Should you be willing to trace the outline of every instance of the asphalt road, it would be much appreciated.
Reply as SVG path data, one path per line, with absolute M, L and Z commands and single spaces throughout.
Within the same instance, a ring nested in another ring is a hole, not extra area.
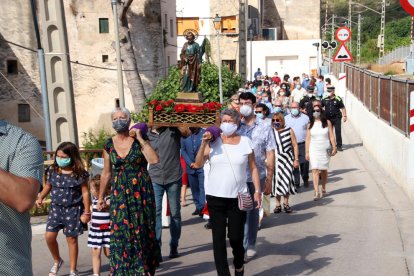
M 258 256 L 245 265 L 245 275 L 409 275 L 414 272 L 414 213 L 413 204 L 405 195 L 401 188 L 386 175 L 367 152 L 350 124 L 346 123 L 343 130 L 344 150 L 331 159 L 327 188 L 329 194 L 321 200 L 314 202 L 312 189 L 301 188 L 299 193 L 291 198 L 292 213 L 273 214 L 263 221 L 263 228 L 259 231 L 257 246 Z M 163 246 L 162 250 L 164 261 L 157 271 L 157 275 L 216 275 L 211 242 L 211 232 L 203 227 L 204 221 L 198 217 L 190 216 L 194 208 L 192 204 L 182 209 L 183 225 L 179 249 L 181 257 L 176 259 L 168 259 L 169 229 L 163 229 Z M 43 237 L 44 225 L 40 224 L 33 226 L 33 266 L 35 275 L 46 275 L 52 263 L 50 255 Z M 91 262 L 90 251 L 86 246 L 87 234 L 80 237 L 80 252 L 78 268 L 82 275 L 91 275 Z M 62 257 L 66 262 L 61 271 L 63 276 L 69 274 L 67 246 L 62 234 L 59 239 Z M 103 275 L 108 275 L 108 261 L 103 257 Z M 228 259 L 233 271 L 231 250 L 228 246 Z M 192 197 L 188 190 L 188 203 Z M 272 198 L 272 210 L 275 203 Z

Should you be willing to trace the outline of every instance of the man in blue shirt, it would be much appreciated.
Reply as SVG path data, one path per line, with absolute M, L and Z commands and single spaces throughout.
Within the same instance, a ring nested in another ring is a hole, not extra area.
M 261 73 L 260 68 L 258 68 L 256 72 L 254 74 L 254 79 L 257 80 L 257 77 L 261 77 L 262 75 L 262 71 Z
M 307 89 L 308 85 L 309 87 L 310 81 L 309 75 L 305 74 L 304 77 L 303 81 L 302 82 L 302 87 L 306 89 Z
M 324 91 L 325 89 L 325 85 L 324 78 L 321 74 L 318 78 L 318 82 L 316 83 L 317 93 L 317 98 L 318 96 L 321 100 L 323 97 Z
M 186 166 L 186 170 L 188 177 L 189 184 L 191 189 L 194 204 L 196 208 L 192 215 L 198 215 L 202 216 L 202 211 L 204 207 L 205 203 L 204 176 L 204 168 L 195 169 L 195 159 L 200 147 L 203 135 L 205 130 L 198 127 L 192 127 L 190 129 L 192 133 L 189 137 L 181 139 L 181 154 L 185 160 Z

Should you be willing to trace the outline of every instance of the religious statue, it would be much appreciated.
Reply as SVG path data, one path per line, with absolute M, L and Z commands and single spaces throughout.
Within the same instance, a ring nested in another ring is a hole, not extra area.
M 187 42 L 185 42 L 181 51 L 180 58 L 180 83 L 182 92 L 197 92 L 197 88 L 200 82 L 201 76 L 201 71 L 202 57 L 204 53 L 205 40 L 200 48 L 199 44 L 195 40 L 195 36 L 194 32 L 190 31 L 185 34 L 186 36 Z

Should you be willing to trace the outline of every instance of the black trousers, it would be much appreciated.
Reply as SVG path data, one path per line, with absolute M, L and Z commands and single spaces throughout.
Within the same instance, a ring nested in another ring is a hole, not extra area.
M 309 177 L 309 163 L 306 159 L 306 155 L 305 142 L 301 142 L 303 143 L 298 143 L 299 159 L 300 168 L 294 168 L 293 175 L 294 173 L 294 179 L 295 185 L 299 186 L 300 182 L 300 176 L 302 176 L 302 178 L 303 182 L 308 181 Z
M 214 257 L 217 273 L 220 276 L 231 276 L 227 259 L 226 236 L 226 223 L 228 228 L 228 235 L 234 258 L 233 263 L 236 270 L 244 266 L 244 255 L 245 251 L 243 246 L 244 230 L 244 226 L 246 219 L 246 212 L 242 211 L 238 208 L 238 202 L 237 198 L 224 198 L 207 195 L 206 197 L 208 204 L 208 208 L 212 229 L 213 245 Z
M 331 122 L 335 132 L 336 142 L 336 146 L 338 147 L 342 147 L 341 127 L 341 125 L 342 117 L 335 117 L 333 118 L 329 118 L 329 119 Z

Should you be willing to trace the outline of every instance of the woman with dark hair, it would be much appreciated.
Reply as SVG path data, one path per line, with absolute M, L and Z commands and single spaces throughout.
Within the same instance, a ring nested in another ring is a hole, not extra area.
M 327 171 L 329 166 L 329 162 L 330 156 L 334 156 L 337 151 L 331 122 L 327 119 L 324 111 L 322 110 L 321 105 L 316 102 L 312 109 L 312 114 L 307 114 L 310 118 L 310 122 L 308 126 L 305 145 L 306 151 L 306 160 L 310 161 L 310 167 L 312 171 L 313 183 L 315 192 L 314 197 L 314 201 L 318 200 L 320 196 L 325 196 L 326 194 Z M 322 194 L 319 193 L 319 174 L 321 174 L 322 184 Z
M 46 227 L 45 239 L 54 262 L 49 272 L 49 276 L 57 275 L 63 263 L 63 261 L 59 253 L 59 248 L 57 240 L 58 232 L 62 229 L 68 243 L 70 266 L 70 276 L 77 276 L 78 240 L 78 236 L 82 234 L 85 226 L 91 220 L 90 205 L 90 195 L 88 187 L 88 180 L 89 174 L 84 168 L 77 146 L 70 142 L 63 142 L 57 147 L 54 157 L 54 163 L 46 171 L 44 188 L 36 201 L 36 206 L 41 206 L 45 197 L 50 193 L 51 202 Z

